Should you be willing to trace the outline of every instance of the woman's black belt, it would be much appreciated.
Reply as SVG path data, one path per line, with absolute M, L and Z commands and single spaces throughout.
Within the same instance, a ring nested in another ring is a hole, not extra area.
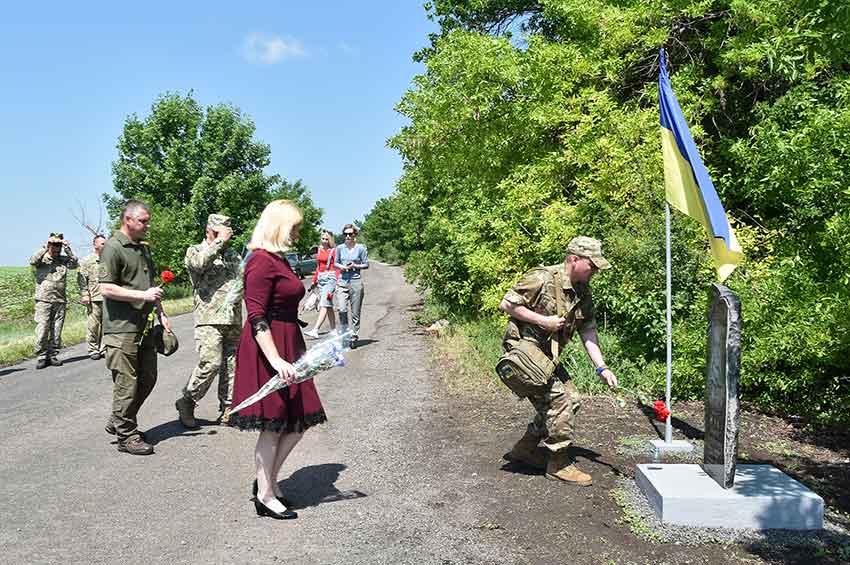
M 266 319 L 270 321 L 279 321 L 293 323 L 297 323 L 301 327 L 307 327 L 308 323 L 303 321 L 298 318 L 297 311 L 267 311 L 266 315 Z

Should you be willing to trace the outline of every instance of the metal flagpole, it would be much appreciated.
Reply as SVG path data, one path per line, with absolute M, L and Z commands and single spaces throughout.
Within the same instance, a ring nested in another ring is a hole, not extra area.
M 667 332 L 666 357 L 666 405 L 669 411 L 671 405 L 672 373 L 672 270 L 671 247 L 671 221 L 669 204 L 665 199 L 665 224 L 666 254 L 666 310 Z M 664 440 L 657 439 L 650 442 L 655 449 L 656 457 L 665 452 L 690 452 L 693 448 L 693 444 L 685 440 L 672 440 L 672 415 L 668 415 L 665 424 L 665 436 Z
M 667 332 L 666 357 L 666 406 L 670 411 L 671 401 L 672 350 L 672 291 L 671 242 L 670 207 L 665 198 L 665 225 L 666 247 L 666 310 Z M 672 441 L 672 425 L 671 420 L 672 416 L 668 415 L 665 425 L 665 443 L 670 444 Z

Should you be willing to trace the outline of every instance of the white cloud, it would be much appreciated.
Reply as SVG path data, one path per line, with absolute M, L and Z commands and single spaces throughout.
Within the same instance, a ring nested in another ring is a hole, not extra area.
M 245 60 L 253 64 L 275 64 L 288 59 L 304 57 L 307 53 L 300 41 L 292 37 L 282 37 L 275 35 L 269 35 L 261 33 L 251 33 L 244 40 L 242 54 Z

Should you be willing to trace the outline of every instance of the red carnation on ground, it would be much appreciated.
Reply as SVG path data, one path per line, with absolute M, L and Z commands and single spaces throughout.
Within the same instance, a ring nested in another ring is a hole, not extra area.
M 164 286 L 171 283 L 176 279 L 174 273 L 169 270 L 161 271 L 160 277 Z
M 661 400 L 654 401 L 653 408 L 655 413 L 655 417 L 658 421 L 665 422 L 670 415 L 671 414 L 665 403 Z

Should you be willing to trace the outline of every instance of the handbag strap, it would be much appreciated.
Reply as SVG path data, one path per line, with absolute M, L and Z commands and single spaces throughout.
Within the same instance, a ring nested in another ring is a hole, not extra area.
M 336 250 L 336 248 L 331 248 L 333 249 L 328 249 L 328 254 L 325 266 L 325 271 L 330 271 L 330 267 L 334 258 Z
M 564 316 L 566 312 L 566 304 L 562 284 L 561 271 L 559 267 L 554 274 L 554 279 L 556 306 L 556 316 Z M 557 364 L 560 356 L 560 339 L 563 329 L 552 333 L 551 339 L 552 360 Z

